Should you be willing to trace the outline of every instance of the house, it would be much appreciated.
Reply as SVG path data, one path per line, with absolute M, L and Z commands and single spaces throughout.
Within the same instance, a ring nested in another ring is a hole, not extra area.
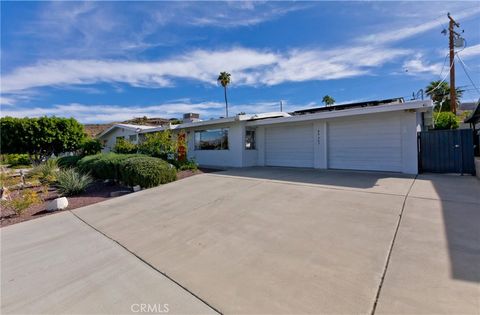
M 115 124 L 104 131 L 97 136 L 97 137 L 101 142 L 103 146 L 103 152 L 110 152 L 114 147 L 118 139 L 122 138 L 136 144 L 138 143 L 139 134 L 146 131 L 157 128 L 156 126 L 135 125 L 131 124 Z
M 303 167 L 310 168 L 385 171 L 414 174 L 418 172 L 417 132 L 428 127 L 432 122 L 424 117 L 430 117 L 433 106 L 431 100 L 406 102 L 395 98 L 393 102 L 371 102 L 339 105 L 289 113 L 266 113 L 254 115 L 237 115 L 233 117 L 214 119 L 202 121 L 196 116 L 188 115 L 182 124 L 170 126 L 138 129 L 134 125 L 128 128 L 122 125 L 116 125 L 98 137 L 106 143 L 105 151 L 110 150 L 118 137 L 136 140 L 139 134 L 161 131 L 169 127 L 175 134 L 184 133 L 187 140 L 187 157 L 195 159 L 201 166 L 228 167 L 268 166 Z
M 474 104 L 473 109 L 469 117 L 465 119 L 464 123 L 469 125 L 473 131 L 474 137 L 474 146 L 475 162 L 476 174 L 480 179 L 480 122 L 480 99 Z

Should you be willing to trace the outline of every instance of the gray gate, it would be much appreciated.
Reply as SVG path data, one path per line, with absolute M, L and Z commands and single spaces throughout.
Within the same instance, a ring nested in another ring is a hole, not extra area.
M 419 168 L 421 172 L 452 173 L 463 173 L 475 174 L 474 154 L 473 133 L 472 129 L 462 129 L 458 130 L 443 130 L 423 131 L 418 134 L 419 164 Z

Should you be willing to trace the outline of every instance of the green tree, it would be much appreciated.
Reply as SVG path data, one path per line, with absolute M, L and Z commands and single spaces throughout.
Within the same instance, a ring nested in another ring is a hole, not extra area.
M 121 154 L 131 154 L 136 153 L 138 149 L 137 145 L 123 138 L 121 138 L 117 140 L 115 145 L 113 149 L 113 152 Z
M 0 140 L 2 153 L 10 153 L 29 154 L 31 160 L 37 162 L 53 154 L 60 154 L 58 153 L 75 151 L 79 148 L 85 136 L 83 126 L 79 122 L 72 118 L 47 117 L 35 118 L 22 118 L 4 117 L 0 119 Z
M 218 77 L 217 80 L 222 86 L 224 89 L 224 95 L 226 107 L 226 117 L 228 117 L 228 110 L 227 91 L 227 86 L 230 84 L 231 80 L 231 74 L 227 72 L 221 72 Z
M 84 155 L 94 155 L 100 153 L 103 147 L 101 143 L 98 139 L 89 138 L 85 138 L 81 145 L 81 154 Z
M 139 144 L 138 152 L 144 154 L 170 161 L 176 160 L 178 154 L 178 150 L 179 144 L 175 137 L 174 137 L 169 129 L 160 132 L 150 133 L 145 135 L 145 139 Z
M 335 99 L 332 97 L 328 95 L 325 95 L 322 100 L 323 103 L 327 106 L 333 105 L 335 103 Z
M 438 111 L 447 111 L 445 112 L 451 111 L 450 98 L 450 87 L 448 82 L 438 80 L 436 81 L 432 81 L 426 88 L 426 94 L 431 98 L 435 105 L 435 110 Z M 464 91 L 460 88 L 456 88 L 456 102 L 457 108 Z
M 435 125 L 435 129 L 443 130 L 448 129 L 456 129 L 459 127 L 459 123 L 455 114 L 451 112 L 436 112 L 434 116 Z

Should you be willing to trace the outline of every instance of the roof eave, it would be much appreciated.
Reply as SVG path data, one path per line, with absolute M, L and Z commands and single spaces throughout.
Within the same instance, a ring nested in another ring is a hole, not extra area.
M 374 107 L 358 108 L 341 110 L 329 112 L 324 112 L 302 115 L 280 118 L 269 119 L 247 122 L 247 125 L 252 126 L 256 126 L 272 124 L 296 122 L 300 122 L 314 120 L 325 119 L 358 115 L 397 111 L 408 110 L 415 110 L 424 108 L 426 109 L 433 108 L 433 104 L 431 100 L 420 101 L 408 102 L 400 104 L 390 105 L 379 105 Z

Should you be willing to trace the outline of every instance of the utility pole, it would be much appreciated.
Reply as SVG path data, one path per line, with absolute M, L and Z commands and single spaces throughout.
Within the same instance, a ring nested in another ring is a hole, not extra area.
M 280 100 L 280 112 L 283 112 L 283 102 L 284 101 Z
M 455 21 L 450 15 L 450 13 L 447 14 L 449 21 L 449 48 L 450 70 L 450 103 L 452 112 L 456 114 L 456 100 L 455 77 L 455 68 L 454 59 L 455 55 L 454 46 L 454 35 L 460 36 L 454 29 L 455 26 L 458 27 L 461 25 Z

